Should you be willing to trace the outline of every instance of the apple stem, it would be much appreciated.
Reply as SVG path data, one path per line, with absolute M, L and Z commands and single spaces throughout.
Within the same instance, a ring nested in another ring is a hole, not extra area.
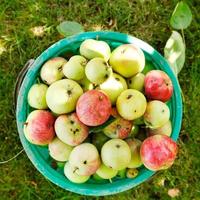
M 109 182 L 112 183 L 112 179 L 109 179 Z

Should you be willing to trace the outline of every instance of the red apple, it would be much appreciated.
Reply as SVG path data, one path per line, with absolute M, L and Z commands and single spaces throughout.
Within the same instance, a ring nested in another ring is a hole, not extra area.
M 51 142 L 55 135 L 54 124 L 55 119 L 51 112 L 43 110 L 34 110 L 29 114 L 27 119 L 25 123 L 24 124 L 24 132 L 25 136 L 29 142 L 39 145 L 45 145 Z
M 174 162 L 178 149 L 176 143 L 169 137 L 165 135 L 155 135 L 150 137 L 149 137 L 143 141 L 142 145 L 141 146 L 140 153 L 141 159 L 146 168 L 151 169 L 149 170 L 155 171 L 169 168 Z
M 77 115 L 80 121 L 86 125 L 91 126 L 97 126 L 102 124 L 106 121 L 107 121 L 111 113 L 111 102 L 108 97 L 107 95 L 100 91 L 96 90 L 91 90 L 86 92 L 78 99 L 78 101 L 76 107 L 76 109 Z
M 160 70 L 153 70 L 149 72 L 148 72 L 146 76 L 145 77 L 145 93 L 146 97 L 152 100 L 159 100 L 164 102 L 168 101 L 171 97 L 173 92 L 173 86 L 171 81 L 168 75 L 164 72 Z

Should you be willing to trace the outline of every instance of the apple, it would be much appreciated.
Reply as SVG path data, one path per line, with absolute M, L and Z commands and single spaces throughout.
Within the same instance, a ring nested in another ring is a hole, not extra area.
M 153 61 L 147 60 L 146 60 L 144 69 L 143 69 L 142 73 L 145 75 L 150 71 L 155 69 L 155 67 L 153 63 L 151 62 Z
M 165 103 L 162 102 L 157 100 L 154 100 L 147 103 L 147 107 L 145 113 L 143 117 L 144 117 L 145 124 L 150 128 L 152 129 L 156 129 L 163 126 L 169 120 L 170 116 L 170 111 L 168 107 Z
M 48 107 L 46 101 L 46 94 L 48 87 L 47 85 L 43 84 L 33 84 L 28 93 L 28 104 L 32 107 L 38 109 L 47 109 Z
M 127 169 L 126 173 L 126 177 L 129 178 L 135 178 L 138 174 L 139 173 L 137 169 L 133 168 L 129 168 L 131 169 Z
M 124 78 L 121 76 L 115 73 L 113 73 L 106 81 L 101 84 L 100 85 L 100 89 L 106 93 L 110 99 L 112 103 L 112 105 L 115 105 L 117 98 L 121 93 L 123 91 L 127 89 L 127 84 Z
M 173 86 L 171 81 L 168 75 L 164 72 L 160 70 L 152 70 L 146 74 L 145 81 L 145 95 L 146 95 L 148 99 L 155 100 L 159 100 L 164 102 L 168 101 L 171 97 L 173 93 Z
M 78 101 L 76 107 L 76 112 L 78 117 L 81 122 L 89 126 L 97 126 L 102 124 L 107 121 L 110 115 L 111 111 L 111 103 L 107 95 L 100 91 L 96 90 L 91 90 L 86 92 L 78 99 Z
M 126 173 L 127 169 L 125 168 L 123 169 L 118 171 L 117 176 L 119 178 L 125 178 L 126 177 Z
M 64 170 L 64 174 L 71 182 L 76 183 L 80 183 L 78 184 L 86 182 L 90 177 L 91 176 L 87 176 L 79 175 L 77 174 L 75 169 L 71 166 L 70 165 L 68 161 L 65 165 Z
M 147 104 L 145 96 L 140 92 L 136 90 L 132 89 L 128 89 L 124 91 L 123 91 L 117 99 L 116 106 L 118 112 L 124 119 L 131 120 L 137 119 L 143 115 L 146 109 Z
M 40 76 L 44 83 L 48 84 L 49 85 L 56 81 L 57 81 L 63 78 L 64 77 L 63 70 L 63 66 L 67 61 L 67 60 L 61 57 L 56 57 L 47 61 L 42 67 L 40 72 Z
M 127 80 L 128 86 L 128 88 L 133 89 L 135 89 L 141 92 L 143 92 L 144 88 L 144 85 L 145 75 L 141 73 L 140 73 L 136 74 L 136 75 L 132 77 Z
M 77 55 L 73 56 L 72 56 L 68 62 L 64 64 L 63 68 L 63 72 L 66 77 L 73 80 L 77 81 L 83 79 L 85 75 L 84 69 L 86 65 L 87 61 L 84 57 Z
M 97 84 L 101 84 L 102 83 L 108 79 L 112 73 L 112 69 L 108 64 L 103 58 L 94 58 L 88 62 L 85 68 L 85 73 L 88 79 L 89 80 L 93 83 Z
M 75 169 L 77 174 L 80 175 L 84 175 L 88 176 L 93 174 L 97 171 L 101 164 L 100 157 L 97 149 L 93 144 L 89 143 L 82 143 L 74 148 L 71 153 L 69 158 L 69 162 L 71 166 Z
M 111 139 L 104 144 L 101 150 L 101 154 L 102 162 L 108 167 L 110 167 L 116 170 L 121 170 L 127 167 L 131 160 L 131 151 L 127 143 L 121 139 Z
M 94 144 L 99 151 L 100 151 L 104 143 L 108 141 L 109 140 L 109 136 L 108 138 L 103 132 L 99 132 L 95 133 L 92 133 L 92 144 Z
M 148 137 L 142 144 L 140 150 L 141 159 L 146 168 L 147 168 L 153 171 L 156 171 L 169 168 L 174 162 L 178 149 L 176 143 L 169 137 L 165 135 L 153 135 L 155 136 Z
M 81 122 L 78 118 L 76 113 L 70 113 L 72 114 L 65 115 L 61 115 L 56 119 L 55 124 L 55 129 L 57 137 L 63 142 L 69 145 L 74 146 L 78 145 L 81 143 L 88 137 L 89 131 L 88 127 Z
M 109 46 L 106 42 L 102 41 L 100 41 L 92 39 L 87 39 L 81 43 L 80 48 L 80 54 L 88 59 L 92 59 L 98 57 L 103 58 L 106 62 L 110 57 L 111 51 Z
M 155 135 L 159 135 L 157 134 L 164 135 L 170 136 L 172 132 L 172 127 L 171 122 L 169 119 L 164 125 L 156 129 L 149 129 L 148 132 L 150 136 Z
M 140 156 L 140 147 L 142 143 L 140 140 L 136 139 L 126 139 L 126 141 L 129 146 L 131 150 L 131 160 L 127 167 L 130 168 L 137 168 L 141 166 L 142 164 L 142 162 Z
M 48 147 L 50 156 L 57 161 L 63 162 L 68 161 L 69 156 L 73 148 L 73 147 L 70 146 L 62 142 L 59 138 L 55 137 L 49 144 Z
M 55 83 L 51 84 L 47 91 L 46 98 L 47 104 L 50 109 L 55 113 L 58 114 L 63 114 L 71 112 L 75 110 L 76 104 L 79 97 L 83 94 L 83 90 L 82 89 L 78 83 L 72 80 L 67 79 L 63 79 L 63 80 L 56 81 Z
M 132 122 L 124 119 L 120 117 L 117 118 L 111 123 L 103 129 L 103 133 L 110 138 L 115 138 L 124 139 L 128 137 L 131 131 L 132 127 Z
M 82 79 L 78 81 L 77 81 L 83 90 L 85 92 L 89 90 L 90 90 L 94 89 L 94 85 L 96 84 L 94 84 L 88 80 L 86 76 L 84 75 L 83 79 Z
M 100 182 L 104 180 L 104 179 L 100 177 L 100 176 L 95 173 L 96 174 L 92 174 L 94 175 L 92 176 L 94 180 Z
M 53 139 L 55 135 L 54 126 L 55 119 L 51 112 L 43 110 L 33 110 L 28 116 L 25 123 L 24 124 L 24 134 L 26 138 L 30 143 L 38 145 L 45 145 L 51 142 Z
M 110 167 L 108 167 L 103 164 L 101 164 L 101 165 L 97 171 L 96 170 L 96 174 L 100 177 L 104 179 L 110 179 L 116 176 L 118 172 L 118 170 L 113 169 Z
M 132 44 L 123 44 L 118 47 L 113 51 L 109 60 L 109 62 L 113 69 L 115 71 L 126 78 L 129 78 L 142 71 L 145 65 L 145 58 L 144 54 L 142 50 L 136 46 Z

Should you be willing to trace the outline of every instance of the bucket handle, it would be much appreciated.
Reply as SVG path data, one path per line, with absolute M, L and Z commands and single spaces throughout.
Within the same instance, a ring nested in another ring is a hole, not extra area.
M 19 73 L 16 79 L 15 86 L 14 84 L 13 99 L 13 106 L 14 112 L 16 112 L 16 108 L 18 95 L 21 85 L 27 72 L 33 64 L 35 60 L 33 59 L 29 59 L 26 63 L 22 68 Z

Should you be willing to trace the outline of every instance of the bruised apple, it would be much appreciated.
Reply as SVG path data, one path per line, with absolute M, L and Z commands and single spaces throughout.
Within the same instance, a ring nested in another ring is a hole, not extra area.
M 169 168 L 173 164 L 176 157 L 177 151 L 178 150 L 177 145 L 171 138 L 165 135 L 155 135 L 150 137 L 149 137 L 143 141 L 140 150 L 141 159 L 146 168 L 147 168 L 153 171 L 156 171 Z
M 171 81 L 168 75 L 164 72 L 160 70 L 153 70 L 149 72 L 148 72 L 145 77 L 145 95 L 146 95 L 148 99 L 155 100 L 159 100 L 164 102 L 168 101 L 171 97 L 173 93 L 173 86 Z
M 54 123 L 55 119 L 51 112 L 43 110 L 33 110 L 28 116 L 25 123 L 24 124 L 24 133 L 27 140 L 32 143 L 38 145 L 45 145 L 51 142 L 55 135 L 54 127 Z
M 85 92 L 78 100 L 76 107 L 76 112 L 78 117 L 81 122 L 89 126 L 97 126 L 102 124 L 106 121 L 107 121 L 111 113 L 111 102 L 108 97 L 107 95 L 100 91 L 96 90 L 92 90 Z
M 57 137 L 63 142 L 69 145 L 74 146 L 78 145 L 84 141 L 87 138 L 89 131 L 88 127 L 81 122 L 78 118 L 75 112 L 70 114 L 66 115 L 61 115 L 56 119 L 55 124 L 55 129 Z

